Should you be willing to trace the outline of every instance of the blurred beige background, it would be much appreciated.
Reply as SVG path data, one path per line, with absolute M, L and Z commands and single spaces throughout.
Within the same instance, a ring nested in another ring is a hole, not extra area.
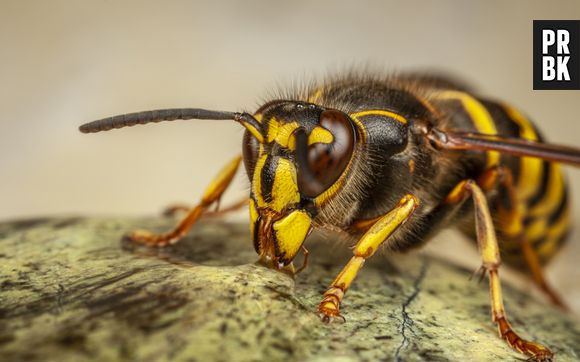
M 452 71 L 477 85 L 482 92 L 510 101 L 530 113 L 550 139 L 580 147 L 580 91 L 532 91 L 532 19 L 580 19 L 579 1 L 357 1 L 287 1 L 206 1 L 5 1 L 0 1 L 0 219 L 67 214 L 104 215 L 156 214 L 170 202 L 195 202 L 207 183 L 225 162 L 240 151 L 242 130 L 234 123 L 203 121 L 178 122 L 146 126 L 93 135 L 81 135 L 76 129 L 82 122 L 131 111 L 188 106 L 228 110 L 253 110 L 268 90 L 332 70 L 360 64 L 386 69 L 432 68 Z M 576 232 L 567 247 L 548 271 L 555 285 L 580 311 L 580 268 L 573 268 L 580 256 L 580 233 Z M 429 247 L 440 254 L 453 249 L 452 257 L 474 268 L 478 265 L 475 251 L 447 247 L 456 235 L 445 233 Z M 580 225 L 580 171 L 569 169 L 577 220 Z M 248 182 L 241 176 L 223 202 L 236 200 L 247 190 Z

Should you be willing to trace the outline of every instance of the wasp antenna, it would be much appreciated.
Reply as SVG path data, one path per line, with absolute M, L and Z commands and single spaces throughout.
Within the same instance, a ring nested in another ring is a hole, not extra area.
M 252 136 L 256 138 L 260 143 L 264 143 L 264 139 L 262 133 L 262 127 L 259 121 L 249 113 L 234 113 L 234 120 L 238 122 L 248 130 Z
M 93 133 L 142 124 L 165 121 L 196 119 L 207 120 L 234 120 L 238 121 L 252 119 L 257 123 L 253 117 L 246 113 L 240 113 L 220 111 L 216 111 L 193 108 L 181 108 L 179 109 L 169 109 L 148 111 L 132 113 L 105 118 L 81 125 L 78 129 L 83 133 Z

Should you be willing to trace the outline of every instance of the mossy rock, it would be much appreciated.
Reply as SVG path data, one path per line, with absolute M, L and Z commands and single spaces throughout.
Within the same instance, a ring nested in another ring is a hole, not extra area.
M 161 231 L 170 228 L 176 221 L 169 219 L 58 218 L 27 220 L 0 224 L 0 361 L 152 361 L 163 360 L 186 361 L 465 361 L 521 360 L 526 358 L 513 351 L 499 338 L 491 320 L 487 284 L 468 280 L 471 272 L 434 258 L 417 254 L 389 259 L 378 254 L 367 263 L 344 300 L 343 309 L 346 323 L 322 324 L 315 311 L 325 289 L 349 258 L 349 249 L 342 244 L 325 241 L 315 235 L 308 243 L 312 255 L 308 268 L 294 279 L 286 274 L 255 264 L 257 257 L 249 240 L 247 225 L 210 221 L 201 221 L 179 245 L 158 249 L 120 243 L 121 236 L 128 230 L 143 228 Z M 505 285 L 505 302 L 513 325 L 523 336 L 545 344 L 555 352 L 557 361 L 577 361 L 580 356 L 580 323 L 569 316 Z

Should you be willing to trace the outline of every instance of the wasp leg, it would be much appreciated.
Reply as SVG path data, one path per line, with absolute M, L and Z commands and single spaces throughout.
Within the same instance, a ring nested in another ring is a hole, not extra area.
M 527 265 L 530 270 L 534 282 L 550 299 L 552 303 L 565 310 L 569 310 L 568 306 L 564 302 L 561 298 L 551 287 L 546 280 L 543 273 L 542 267 L 537 254 L 528 240 L 524 237 L 518 241 Z
M 331 284 L 328 290 L 324 293 L 323 298 L 318 307 L 318 311 L 324 322 L 329 322 L 332 318 L 337 317 L 344 319 L 340 314 L 340 304 L 348 288 L 354 279 L 367 258 L 371 257 L 382 243 L 400 226 L 404 224 L 409 218 L 418 205 L 418 200 L 412 195 L 406 194 L 399 202 L 395 208 L 383 216 L 373 225 L 368 229 L 355 246 L 353 252 L 354 255 Z
M 174 217 L 181 213 L 183 213 L 187 212 L 191 209 L 191 205 L 181 204 L 171 204 L 171 205 L 167 207 L 163 210 L 162 215 L 166 217 Z
M 498 272 L 501 261 L 499 251 L 496 235 L 494 228 L 487 201 L 484 193 L 474 180 L 467 180 L 458 184 L 451 193 L 461 199 L 469 195 L 473 199 L 475 211 L 476 234 L 480 252 L 482 259 L 482 271 L 488 273 L 489 277 L 490 285 L 492 320 L 498 325 L 498 330 L 501 337 L 514 349 L 531 357 L 533 361 L 544 362 L 551 361 L 553 357 L 553 353 L 547 348 L 537 343 L 525 340 L 518 336 L 512 328 L 508 321 L 505 309 L 503 304 L 503 300 Z
M 247 206 L 250 198 L 244 197 L 236 202 L 223 208 L 216 208 L 216 210 L 207 212 L 202 215 L 202 218 L 217 218 L 222 217 L 228 214 L 239 210 Z
M 161 234 L 156 234 L 143 230 L 137 230 L 131 233 L 126 236 L 129 240 L 148 245 L 161 247 L 175 243 L 184 236 L 204 212 L 207 209 L 213 204 L 219 200 L 231 182 L 237 170 L 241 160 L 240 155 L 225 166 L 210 184 L 205 191 L 199 204 L 191 209 L 187 215 L 174 229 L 169 232 Z
M 249 198 L 245 197 L 230 205 L 223 208 L 219 208 L 214 211 L 207 211 L 202 214 L 200 218 L 218 218 L 239 210 L 248 205 Z M 187 212 L 193 207 L 185 205 L 173 205 L 166 208 L 163 212 L 163 216 L 172 217 L 176 216 L 178 213 Z
M 499 229 L 504 237 L 514 241 L 519 247 L 523 255 L 534 282 L 549 298 L 551 302 L 563 309 L 568 309 L 564 302 L 550 286 L 544 276 L 539 258 L 526 236 L 524 231 L 523 222 L 525 205 L 518 199 L 511 172 L 508 168 L 501 166 L 497 166 L 486 171 L 477 183 L 486 191 L 492 188 L 494 183 L 499 183 L 500 187 L 505 191 L 508 199 L 507 206 L 500 204 L 498 212 Z

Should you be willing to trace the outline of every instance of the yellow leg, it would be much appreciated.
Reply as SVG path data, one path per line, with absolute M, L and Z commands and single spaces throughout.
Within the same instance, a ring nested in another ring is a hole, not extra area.
M 550 286 L 544 277 L 542 268 L 537 253 L 530 244 L 525 235 L 523 223 L 525 208 L 521 201 L 518 199 L 511 170 L 501 165 L 490 168 L 477 180 L 477 184 L 482 190 L 486 192 L 498 186 L 504 189 L 509 202 L 509 208 L 505 209 L 501 204 L 498 210 L 497 221 L 499 222 L 498 229 L 501 230 L 503 238 L 516 242 L 519 246 L 534 282 L 550 299 L 556 305 L 565 310 L 569 309 L 559 296 Z M 458 186 L 449 195 L 446 200 L 447 203 L 455 203 L 461 200 L 465 195 L 463 187 Z
M 129 240 L 148 245 L 161 247 L 175 243 L 185 235 L 206 209 L 219 200 L 231 182 L 237 170 L 241 160 L 241 156 L 238 156 L 225 166 L 211 183 L 205 191 L 199 204 L 191 209 L 188 214 L 174 229 L 167 233 L 160 234 L 156 234 L 143 230 L 137 230 L 131 233 L 126 236 Z
M 485 192 L 491 189 L 498 183 L 504 189 L 509 200 L 509 208 L 507 209 L 500 205 L 498 212 L 499 230 L 501 230 L 503 237 L 515 241 L 519 246 L 534 282 L 550 299 L 556 305 L 565 310 L 568 309 L 564 302 L 548 283 L 544 276 L 541 264 L 537 253 L 534 249 L 525 235 L 523 223 L 525 207 L 518 198 L 511 171 L 507 168 L 502 166 L 498 166 L 488 170 L 477 182 Z
M 409 218 L 418 205 L 417 199 L 413 196 L 409 194 L 403 197 L 395 208 L 381 218 L 369 228 L 356 245 L 353 251 L 354 256 L 351 259 L 331 284 L 329 288 L 324 294 L 323 300 L 319 304 L 318 310 L 324 322 L 328 322 L 335 317 L 343 318 L 339 312 L 341 300 L 367 258 L 371 257 L 382 243 L 400 226 L 404 224 Z
M 216 209 L 213 211 L 207 211 L 202 214 L 200 218 L 218 218 L 239 210 L 248 205 L 249 198 L 245 197 L 232 204 L 222 208 L 219 204 L 220 203 L 216 204 Z M 185 205 L 178 204 L 167 207 L 163 212 L 163 216 L 172 217 L 176 216 L 180 213 L 189 212 L 193 208 L 189 205 Z
M 531 357 L 530 359 L 534 361 L 551 361 L 553 356 L 552 352 L 547 348 L 539 344 L 525 340 L 518 336 L 513 330 L 508 321 L 505 309 L 503 304 L 503 300 L 498 272 L 501 262 L 496 235 L 485 194 L 475 181 L 471 180 L 460 182 L 452 192 L 453 195 L 459 198 L 470 195 L 474 202 L 477 239 L 480 253 L 482 258 L 482 271 L 489 273 L 490 287 L 492 320 L 497 323 L 500 336 L 514 349 Z

